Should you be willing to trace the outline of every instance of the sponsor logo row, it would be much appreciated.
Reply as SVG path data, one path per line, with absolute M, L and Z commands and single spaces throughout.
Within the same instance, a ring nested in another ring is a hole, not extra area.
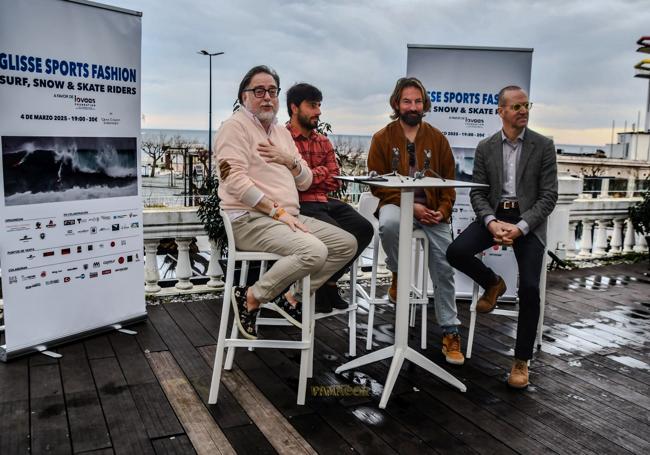
M 80 280 L 91 279 L 126 271 L 129 269 L 128 263 L 141 261 L 138 253 L 134 254 L 121 256 L 106 260 L 99 261 L 95 261 L 77 266 L 46 271 L 46 269 L 38 273 L 13 274 L 8 276 L 8 282 L 10 285 L 24 283 L 24 288 L 27 290 L 38 287 L 69 283 L 75 280 Z

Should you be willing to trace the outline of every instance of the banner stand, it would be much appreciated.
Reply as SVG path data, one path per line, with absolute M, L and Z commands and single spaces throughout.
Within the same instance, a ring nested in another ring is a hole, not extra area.
M 53 357 L 47 352 L 54 347 L 65 344 L 85 338 L 116 330 L 121 331 L 125 331 L 122 327 L 142 322 L 148 318 L 146 312 L 138 316 L 121 321 L 115 324 L 107 325 L 91 329 L 59 338 L 50 340 L 36 346 L 10 351 L 6 351 L 6 345 L 0 346 L 0 360 L 6 362 L 15 358 L 36 353 L 39 353 Z M 52 353 L 58 358 L 63 356 L 56 353 Z M 130 334 L 135 334 L 136 332 L 129 330 Z
M 51 351 L 52 347 L 116 329 L 130 335 L 136 333 L 123 327 L 145 320 L 143 221 L 140 166 L 142 13 L 83 0 L 0 0 L 0 258 L 4 332 L 0 355 L 2 362 L 36 352 L 59 359 L 61 355 Z

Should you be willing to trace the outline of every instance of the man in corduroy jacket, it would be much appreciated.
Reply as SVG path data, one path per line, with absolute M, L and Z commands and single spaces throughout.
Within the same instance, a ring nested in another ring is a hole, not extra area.
M 373 136 L 368 156 L 368 169 L 384 175 L 395 170 L 400 174 L 412 176 L 426 166 L 428 176 L 439 175 L 444 178 L 455 179 L 455 163 L 449 143 L 441 132 L 423 120 L 425 113 L 431 110 L 431 101 L 425 88 L 417 78 L 408 77 L 399 79 L 390 98 L 393 121 Z M 435 290 L 435 308 L 436 318 L 443 331 L 442 351 L 448 363 L 460 365 L 465 361 L 460 349 L 461 344 L 455 297 L 454 272 L 446 258 L 446 249 L 452 241 L 450 219 L 456 191 L 452 188 L 427 188 L 416 190 L 414 196 L 414 227 L 424 231 L 429 241 L 429 271 Z M 389 300 L 396 301 L 400 210 L 400 189 L 371 187 L 373 194 L 379 198 L 379 232 L 383 247 L 387 255 L 387 268 L 393 272 L 393 280 L 389 292 Z

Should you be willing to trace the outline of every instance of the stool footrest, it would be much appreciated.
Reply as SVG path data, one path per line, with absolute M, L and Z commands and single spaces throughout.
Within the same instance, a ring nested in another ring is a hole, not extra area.
M 324 318 L 347 313 L 351 311 L 355 311 L 357 310 L 357 306 L 356 304 L 344 309 L 334 309 L 330 312 L 326 313 L 315 313 L 314 316 L 314 320 L 318 320 Z
M 299 341 L 277 340 L 249 340 L 236 338 L 236 339 L 230 338 L 225 340 L 225 347 L 244 347 L 263 348 L 286 349 L 310 349 L 310 341 Z
M 257 317 L 257 325 L 260 326 L 264 325 L 271 326 L 294 326 L 287 319 L 279 317 L 274 318 L 272 317 Z

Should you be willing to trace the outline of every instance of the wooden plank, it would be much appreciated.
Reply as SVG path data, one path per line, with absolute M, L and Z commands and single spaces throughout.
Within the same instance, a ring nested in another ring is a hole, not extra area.
M 590 412 L 611 423 L 614 427 L 618 427 L 623 430 L 630 431 L 644 439 L 650 441 L 650 411 L 609 393 L 605 390 L 579 380 L 574 377 L 552 367 L 547 366 L 537 369 L 538 374 L 535 383 L 558 396 L 566 397 L 577 406 Z
M 224 429 L 224 433 L 232 445 L 238 455 L 276 455 L 277 453 L 270 443 L 253 423 L 250 424 Z
M 214 421 L 196 393 L 172 356 L 169 352 L 156 352 L 148 354 L 148 360 L 162 387 L 186 432 L 194 448 L 198 454 L 235 454 L 235 451 L 224 434 Z
M 98 359 L 110 357 L 114 357 L 114 353 L 106 335 L 99 335 L 88 339 L 84 341 L 88 359 Z
M 139 324 L 131 326 L 129 328 L 138 332 L 136 336 L 136 339 L 144 352 L 155 352 L 169 349 L 168 348 L 154 327 L 149 320 L 147 320 Z M 149 305 L 147 307 L 147 312 L 153 307 Z
M 29 355 L 28 359 L 30 368 L 33 367 L 43 365 L 54 365 L 58 364 L 57 359 L 46 355 L 34 352 L 33 354 Z M 53 352 L 59 352 L 59 348 L 49 349 Z
M 222 376 L 222 382 L 230 391 L 274 448 L 279 454 L 301 453 L 314 454 L 318 453 L 300 435 L 284 417 L 259 390 L 255 387 L 241 370 L 235 369 L 225 372 Z M 198 349 L 211 367 L 214 365 L 215 347 L 210 346 Z
M 578 360 L 580 361 L 566 362 L 561 359 L 542 353 L 537 357 L 545 363 L 554 367 L 587 383 L 605 390 L 614 395 L 631 402 L 647 410 L 650 410 L 650 394 L 646 390 L 648 386 L 607 368 L 597 366 L 585 358 Z
M 84 344 L 79 342 L 64 347 L 59 351 L 63 356 L 60 360 L 60 367 L 73 451 L 78 452 L 88 451 L 111 447 L 111 442 L 89 363 L 85 355 Z
M 572 444 L 568 441 L 574 441 L 593 453 L 617 453 L 621 451 L 620 447 L 606 439 L 602 435 L 583 426 L 581 421 L 571 416 L 566 416 L 557 412 L 552 404 L 538 398 L 536 388 L 532 385 L 527 392 L 513 391 L 504 385 L 505 379 L 499 380 L 492 378 L 486 378 L 479 372 L 474 372 L 473 377 L 473 388 L 484 389 L 492 395 L 513 407 L 530 418 L 539 422 L 565 441 L 561 446 L 572 451 Z M 509 411 L 505 410 L 501 411 L 502 406 L 497 404 L 495 412 L 505 415 Z M 478 356 L 484 348 L 479 346 L 475 352 Z M 576 449 L 577 454 L 583 450 Z M 515 413 L 512 418 L 517 418 Z
M 369 417 L 370 410 L 377 406 L 365 398 L 360 406 L 351 404 L 352 409 L 345 407 L 341 404 L 345 401 L 354 402 L 351 398 L 341 397 L 323 398 L 311 397 L 308 404 L 342 437 L 360 453 L 383 453 L 382 451 L 411 453 L 415 450 L 426 453 L 430 448 L 423 446 L 422 441 L 383 411 L 372 411 L 374 417 Z M 298 374 L 298 355 L 295 351 L 257 350 L 256 354 L 272 369 L 278 372 L 283 381 L 296 382 Z M 341 385 L 340 378 L 328 372 L 323 372 L 326 368 L 320 365 L 319 358 L 314 356 L 314 377 L 311 384 Z M 382 424 L 376 431 L 365 422 L 376 417 Z
M 323 402 L 319 407 L 318 412 L 320 416 L 356 450 L 359 454 L 395 454 L 399 453 L 392 448 L 377 434 L 345 408 L 343 408 L 334 402 Z M 381 426 L 380 431 L 386 430 L 389 426 Z
M 285 418 L 290 419 L 296 416 L 315 412 L 308 405 L 300 406 L 296 404 L 297 392 L 297 388 L 289 386 L 277 376 L 273 368 L 269 368 L 255 353 L 246 349 L 238 349 L 235 358 L 237 366 L 246 372 L 247 375 L 264 396 L 272 400 L 274 405 L 282 414 Z M 212 365 L 215 358 L 211 358 L 209 364 Z M 217 347 L 213 347 L 213 351 Z
M 68 426 L 60 374 L 58 365 L 40 365 L 30 369 L 30 398 L 31 420 L 31 454 L 52 453 L 70 453 L 71 449 Z
M 27 454 L 30 448 L 29 366 L 29 362 L 27 358 L 23 358 L 7 363 L 0 363 L 0 454 Z
M 238 348 L 236 352 L 235 360 L 238 365 L 247 372 L 247 375 L 267 398 L 272 397 L 274 406 L 287 418 L 291 418 L 295 416 L 313 412 L 308 406 L 297 406 L 296 401 L 296 389 L 287 386 L 283 381 L 279 380 L 275 372 L 276 368 L 270 368 L 266 365 L 252 352 L 246 349 Z M 197 301 L 187 305 L 188 309 L 210 333 L 218 333 L 220 320 L 218 316 L 221 307 L 212 301 Z M 213 366 L 213 357 L 208 363 Z
M 554 428 L 554 424 L 567 434 L 566 426 L 572 423 L 551 413 L 546 413 L 546 408 L 539 404 L 534 402 L 529 407 L 530 413 L 528 414 L 511 403 L 511 395 L 516 392 L 510 391 L 499 381 L 489 381 L 494 388 L 486 388 L 486 378 L 477 371 L 468 384 L 469 393 L 464 396 L 493 415 L 493 419 L 502 421 L 524 433 L 535 443 L 544 445 L 553 451 L 562 454 L 585 454 L 593 452 L 580 444 L 578 440 L 585 435 L 584 429 L 576 427 L 577 438 L 572 434 L 567 435 Z M 506 393 L 500 394 L 494 393 L 495 388 Z
M 311 413 L 297 416 L 291 419 L 291 422 L 294 427 L 303 437 L 309 441 L 311 446 L 320 454 L 354 454 L 359 453 L 326 422 L 317 414 Z
M 207 331 L 208 333 L 217 338 L 220 324 L 221 300 L 202 300 L 200 301 L 195 301 L 187 304 L 187 308 Z M 232 314 L 230 319 L 232 322 Z
M 527 417 L 505 402 L 477 388 L 472 383 L 468 384 L 468 390 L 465 394 L 451 393 L 432 393 L 432 388 L 436 387 L 438 382 L 433 376 L 417 374 L 417 370 L 407 371 L 405 376 L 421 387 L 429 394 L 473 423 L 478 427 L 485 430 L 491 435 L 518 452 L 529 452 L 558 451 L 557 443 L 563 440 L 557 436 L 556 432 L 550 430 L 533 419 Z M 465 382 L 469 381 L 469 373 L 473 373 L 480 378 L 475 383 L 480 384 L 486 380 L 485 375 L 481 372 L 476 371 L 475 359 L 480 357 L 476 353 L 483 351 L 475 345 L 475 354 L 460 370 L 444 364 L 441 355 L 438 364 Z M 565 453 L 576 453 L 585 452 L 583 448 L 569 441 L 563 443 Z M 441 336 L 441 331 L 437 324 L 430 324 L 429 335 L 433 334 L 432 339 L 439 340 Z M 432 350 L 427 350 L 424 355 L 433 359 Z M 492 408 L 499 408 L 498 412 L 493 412 Z M 495 344 L 500 351 L 500 344 Z M 500 338 L 501 342 L 508 339 Z M 510 359 L 503 359 L 509 363 Z M 513 431 L 514 427 L 520 431 Z M 492 336 L 489 341 L 494 341 Z
M 153 454 L 153 448 L 148 438 L 146 430 L 120 368 L 116 358 L 111 357 L 90 360 L 91 367 L 113 443 L 113 447 L 117 453 L 128 453 Z
M 474 446 L 471 450 L 468 444 L 462 440 L 455 437 L 447 430 L 440 428 L 438 423 L 432 421 L 430 427 L 433 427 L 442 432 L 439 438 L 427 438 L 423 434 L 423 440 L 427 442 L 433 449 L 441 449 L 438 441 L 445 438 L 445 443 L 442 444 L 442 450 L 448 442 L 454 448 L 459 448 L 466 447 L 466 452 L 473 452 Z M 401 384 L 403 390 L 416 390 L 422 387 L 419 379 L 415 381 L 407 381 L 404 372 L 409 372 L 408 376 L 412 375 L 420 379 L 423 375 L 419 368 L 415 367 L 407 367 L 403 372 L 397 384 Z M 340 318 L 327 318 L 328 325 L 332 326 L 332 335 L 347 343 L 347 335 L 340 330 L 336 330 L 335 326 L 338 324 L 346 325 L 346 322 Z M 437 363 L 447 369 L 457 377 L 460 369 L 456 367 L 451 367 L 445 364 L 441 354 L 435 348 L 432 350 L 426 350 L 426 354 L 434 353 L 439 358 L 435 359 Z M 438 382 L 436 378 L 430 377 L 429 380 L 436 383 L 436 388 L 440 388 L 441 391 L 432 395 L 436 396 L 442 394 L 449 394 L 455 396 L 457 395 L 448 391 L 446 386 Z M 391 415 L 394 408 L 393 402 L 403 400 L 403 395 L 397 395 L 393 393 L 386 411 Z M 437 332 L 439 329 L 435 323 L 429 324 L 429 339 L 432 339 L 432 331 L 435 330 L 433 338 L 437 340 L 441 340 L 441 333 Z M 409 412 L 425 415 L 430 414 L 422 410 L 417 410 L 413 402 L 408 404 Z M 412 331 L 417 334 L 411 342 L 414 345 L 419 345 L 419 330 Z M 421 397 L 421 392 L 416 394 L 406 392 L 405 396 L 414 399 Z M 505 448 L 493 439 L 491 447 L 495 446 Z M 332 345 L 332 336 L 327 336 L 327 344 Z M 416 431 L 413 427 L 407 424 L 409 431 Z M 382 323 L 382 319 L 378 318 L 378 323 Z M 385 378 L 385 372 L 379 376 Z M 395 417 L 400 417 L 400 413 L 396 413 Z M 490 438 L 487 434 L 483 436 Z M 386 439 L 382 433 L 382 438 Z
M 165 341 L 184 374 L 197 392 L 203 402 L 207 404 L 212 373 L 212 369 L 207 364 L 200 354 L 162 306 L 157 307 L 150 307 L 149 313 L 150 319 L 160 334 L 164 337 Z M 209 410 L 221 428 L 226 428 L 249 424 L 251 420 L 227 389 L 220 391 L 218 406 L 208 406 Z
M 531 370 L 531 386 L 527 392 L 510 392 L 512 398 L 518 401 L 531 398 L 541 404 L 547 406 L 552 409 L 552 413 L 560 415 L 565 420 L 579 422 L 582 433 L 587 431 L 592 434 L 592 438 L 597 438 L 602 434 L 610 441 L 618 445 L 613 452 L 620 452 L 623 447 L 634 452 L 644 444 L 641 439 L 633 435 L 624 435 L 619 432 L 612 432 L 612 427 L 604 420 L 590 412 L 582 410 L 573 403 L 568 401 L 566 396 L 557 396 L 550 392 L 536 385 L 535 370 Z M 609 442 L 607 453 L 612 451 L 612 446 Z M 542 421 L 546 424 L 546 419 Z M 559 431 L 564 431 L 560 427 Z M 493 392 L 493 388 L 489 391 Z
M 157 380 L 147 360 L 141 351 L 138 344 L 133 336 L 115 332 L 110 335 L 109 339 L 116 354 L 130 391 L 150 439 L 160 438 L 183 433 L 183 429 Z
M 132 384 L 137 384 L 155 382 L 156 378 L 151 369 L 141 349 L 134 336 L 118 332 L 114 332 L 108 336 L 109 341 L 113 351 L 117 357 L 120 364 L 127 383 Z
M 211 336 L 189 310 L 184 302 L 174 302 L 164 305 L 167 311 L 176 323 L 186 335 L 190 341 L 195 346 L 202 346 L 216 344 L 216 339 Z M 214 335 L 218 336 L 218 330 Z
M 606 367 L 622 375 L 646 384 L 650 384 L 650 370 L 646 370 L 635 366 L 636 362 L 644 362 L 647 366 L 650 362 L 650 357 L 643 356 L 635 352 L 618 351 L 614 354 L 609 356 L 593 355 L 588 357 L 590 361 L 597 365 Z
M 196 454 L 196 453 L 189 439 L 186 435 L 178 435 L 180 436 L 175 436 L 157 439 L 152 441 L 156 455 L 187 455 Z
M 112 448 L 107 448 L 105 449 L 101 449 L 84 452 L 80 453 L 83 455 L 114 455 L 115 452 L 114 452 Z
M 421 392 L 410 392 L 395 397 L 391 397 L 390 406 L 387 406 L 386 410 L 391 416 L 404 425 L 411 431 L 428 444 L 431 448 L 440 453 L 469 454 L 474 454 L 477 452 L 464 442 L 456 438 L 441 427 L 429 417 L 428 413 L 421 412 L 413 407 L 413 402 L 418 400 Z

